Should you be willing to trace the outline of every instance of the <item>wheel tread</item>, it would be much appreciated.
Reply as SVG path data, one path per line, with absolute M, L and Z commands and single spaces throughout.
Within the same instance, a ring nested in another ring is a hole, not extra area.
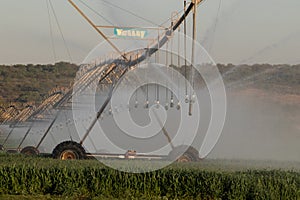
M 84 148 L 79 143 L 72 141 L 64 141 L 56 146 L 52 153 L 53 158 L 58 159 L 60 159 L 61 155 L 64 151 L 69 150 L 73 151 L 78 157 L 77 159 L 85 159 L 86 157 L 86 152 Z

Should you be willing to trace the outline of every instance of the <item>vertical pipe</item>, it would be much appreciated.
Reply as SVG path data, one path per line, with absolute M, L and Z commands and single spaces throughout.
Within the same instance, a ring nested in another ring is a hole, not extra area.
M 197 28 L 196 24 L 197 18 L 197 0 L 193 0 L 194 5 L 193 10 L 194 11 L 193 14 L 193 35 L 192 52 L 192 56 L 191 61 L 193 66 L 194 64 L 195 66 L 195 48 L 197 37 Z M 195 71 L 193 67 L 192 65 L 192 68 L 192 80 L 191 80 L 193 84 L 192 86 L 194 90 L 194 71 Z M 190 98 L 192 98 L 191 96 Z
M 193 37 L 192 50 L 192 54 L 191 61 L 193 65 L 195 61 L 195 43 L 197 39 L 197 34 L 196 36 L 197 29 L 196 25 L 197 15 L 197 11 L 196 0 L 193 0 L 194 5 L 193 10 Z
M 157 100 L 159 103 L 159 84 L 157 84 Z
M 181 68 L 180 58 L 179 54 L 180 56 L 180 38 L 181 30 L 179 25 L 178 30 L 178 53 L 177 58 L 178 56 L 177 64 L 178 68 Z M 178 102 L 176 107 L 178 111 L 180 108 L 180 81 L 179 74 L 177 74 L 178 82 L 177 91 L 178 89 Z
M 181 67 L 180 64 L 181 66 L 180 61 L 180 56 L 179 55 L 181 55 L 180 52 L 180 35 L 181 31 L 180 30 L 180 26 L 178 29 L 178 55 L 177 54 L 178 58 L 177 63 L 179 69 Z
M 149 84 L 146 84 L 146 101 L 145 108 L 148 109 L 149 107 Z
M 192 99 L 194 95 L 194 66 L 193 66 L 195 63 L 195 45 L 197 37 L 196 35 L 197 29 L 196 25 L 197 15 L 197 1 L 195 0 L 193 0 L 194 7 L 193 8 L 193 33 L 192 50 L 192 54 L 191 61 L 192 63 L 191 68 L 191 72 L 192 90 L 190 95 L 189 104 L 189 114 L 191 117 L 192 113 L 192 109 L 193 99 Z
M 138 88 L 135 92 L 135 106 L 133 107 L 137 108 L 138 106 Z
M 168 46 L 168 41 L 166 44 L 166 60 L 167 74 L 169 71 L 169 67 L 170 67 L 168 62 L 169 56 L 168 58 L 169 53 Z M 166 98 L 165 109 L 168 110 L 168 82 L 166 79 Z M 171 22 L 171 26 L 173 26 L 172 24 Z
M 187 79 L 187 34 L 186 17 L 186 8 L 187 4 L 186 0 L 184 0 L 184 51 L 185 63 L 184 61 L 185 65 L 184 67 L 185 85 L 185 102 L 188 103 L 188 96 Z
M 192 116 L 192 100 L 190 100 L 189 105 L 189 116 Z

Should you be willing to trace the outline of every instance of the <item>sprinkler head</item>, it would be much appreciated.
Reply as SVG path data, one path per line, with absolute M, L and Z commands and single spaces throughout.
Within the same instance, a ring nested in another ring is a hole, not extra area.
M 173 108 L 174 106 L 174 101 L 175 100 L 171 99 L 170 107 Z
M 156 108 L 158 109 L 159 108 L 159 104 L 160 104 L 158 100 L 156 102 Z
M 165 110 L 168 110 L 169 107 L 167 102 L 166 104 L 165 106 Z
M 135 106 L 133 107 L 137 108 L 138 106 L 138 101 L 135 101 Z
M 192 103 L 194 103 L 196 99 L 196 95 L 194 94 L 193 94 L 191 99 Z
M 189 96 L 187 94 L 185 98 L 185 103 L 189 103 Z
M 176 107 L 177 110 L 180 110 L 181 106 L 179 101 Z
M 149 101 L 146 101 L 146 103 L 144 107 L 146 109 L 150 108 L 149 107 Z
M 192 99 L 189 104 L 189 116 L 192 116 L 192 104 L 193 106 Z

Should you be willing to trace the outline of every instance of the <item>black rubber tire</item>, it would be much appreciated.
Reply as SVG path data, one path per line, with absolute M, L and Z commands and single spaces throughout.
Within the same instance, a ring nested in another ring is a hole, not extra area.
M 28 146 L 24 148 L 23 148 L 20 153 L 28 156 L 35 156 L 39 155 L 39 150 L 36 148 L 32 146 Z
M 85 159 L 86 157 L 86 152 L 84 148 L 78 143 L 73 141 L 66 141 L 57 145 L 54 149 L 52 153 L 53 158 L 57 159 L 66 160 L 70 160 Z
M 0 151 L 5 151 L 5 147 L 4 149 L 3 145 L 0 145 Z
M 199 153 L 194 147 L 185 145 L 181 145 L 176 147 L 169 153 L 168 158 L 170 161 L 185 162 L 196 162 L 200 160 L 199 155 Z

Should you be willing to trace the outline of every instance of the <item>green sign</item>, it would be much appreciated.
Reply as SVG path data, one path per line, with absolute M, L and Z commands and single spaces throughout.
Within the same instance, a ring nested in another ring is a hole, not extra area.
M 148 34 L 147 30 L 140 29 L 128 28 L 114 28 L 114 35 L 118 37 L 123 37 L 126 38 L 124 37 L 138 38 L 143 39 L 148 36 L 146 35 Z

